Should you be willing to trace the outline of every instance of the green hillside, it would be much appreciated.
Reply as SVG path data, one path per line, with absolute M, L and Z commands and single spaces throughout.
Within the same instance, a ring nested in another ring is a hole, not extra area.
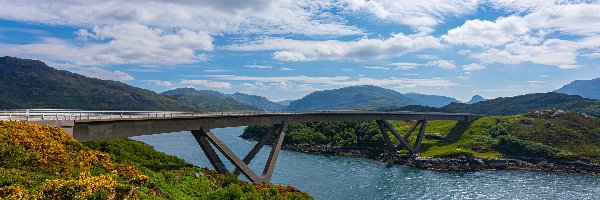
M 472 113 L 486 115 L 512 115 L 530 112 L 537 110 L 550 109 L 559 109 L 567 111 L 578 112 L 593 116 L 600 117 L 600 101 L 583 98 L 579 96 L 551 92 L 549 93 L 539 93 L 523 95 L 512 97 L 504 97 L 482 101 L 473 104 L 457 103 L 450 104 L 441 108 L 436 108 L 424 106 L 413 105 L 391 110 L 389 111 L 409 111 L 434 112 Z
M 193 105 L 200 109 L 208 111 L 224 111 L 247 110 L 258 110 L 257 108 L 246 104 L 241 103 L 232 98 L 228 98 L 220 95 L 224 95 L 215 91 L 204 91 L 206 90 L 199 91 L 193 88 L 179 88 L 163 92 L 161 94 L 168 97 L 185 102 L 191 105 Z
M 486 115 L 509 115 L 520 114 L 537 110 L 550 109 L 560 109 L 568 111 L 579 112 L 595 116 L 600 116 L 600 101 L 583 98 L 579 96 L 551 92 L 549 93 L 539 93 L 523 95 L 512 97 L 504 97 L 483 101 L 469 105 L 461 103 L 455 103 L 442 107 L 441 112 L 461 112 L 474 113 Z
M 81 75 L 62 70 L 57 70 L 40 61 L 7 57 L 0 57 L 0 108 L 7 109 L 27 108 L 86 109 L 98 110 L 102 109 L 119 110 L 174 110 L 189 111 L 197 109 L 183 102 L 168 98 L 151 91 L 135 87 L 116 81 L 109 81 L 86 77 Z
M 572 112 L 564 113 L 554 110 L 548 110 L 540 112 L 534 112 L 522 115 L 504 116 L 490 116 L 479 119 L 470 124 L 464 124 L 453 121 L 429 121 L 425 134 L 437 133 L 443 137 L 425 137 L 421 147 L 422 151 L 421 156 L 430 157 L 452 157 L 457 155 L 470 154 L 483 158 L 522 157 L 600 162 L 600 119 Z M 385 145 L 378 127 L 374 121 L 362 121 L 360 122 L 335 122 L 290 124 L 286 132 L 285 144 L 297 144 L 377 148 L 382 150 Z M 260 126 L 252 126 L 246 128 L 242 137 L 254 138 L 267 131 L 268 127 Z M 404 133 L 413 125 L 414 121 L 392 121 L 391 123 L 399 133 Z M 417 139 L 414 133 L 409 139 L 412 144 Z

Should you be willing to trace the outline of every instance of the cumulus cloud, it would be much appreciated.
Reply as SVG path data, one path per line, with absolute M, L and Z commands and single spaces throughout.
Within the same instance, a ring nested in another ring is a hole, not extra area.
M 355 61 L 377 59 L 385 59 L 393 57 L 397 57 L 408 53 L 431 48 L 444 48 L 438 38 L 428 35 L 406 35 L 399 32 L 386 39 L 377 39 L 363 38 L 358 40 L 352 41 L 329 40 L 325 41 L 307 41 L 278 38 L 269 38 L 245 44 L 228 46 L 224 49 L 238 51 L 281 50 L 274 53 L 274 58 L 279 60 L 288 61 L 305 61 L 328 60 L 353 60 Z
M 479 51 L 475 49 L 465 50 L 464 54 L 480 60 L 483 63 L 519 64 L 526 62 L 554 66 L 564 69 L 578 68 L 577 60 L 578 56 L 586 56 L 588 52 L 600 48 L 600 11 L 600 5 L 596 3 L 578 3 L 574 2 L 560 3 L 548 1 L 541 1 L 537 2 L 531 1 L 508 1 L 504 2 L 496 1 L 490 2 L 499 7 L 518 4 L 514 9 L 525 14 L 499 18 L 494 21 L 489 21 L 476 19 L 467 21 L 462 25 L 449 31 L 442 37 L 445 42 L 475 47 L 484 47 Z
M 493 22 L 491 21 L 475 19 L 473 20 L 468 20 L 462 25 L 456 28 L 449 30 L 448 33 L 442 36 L 445 41 L 451 44 L 460 44 L 470 46 L 493 46 L 502 45 L 515 40 L 519 36 L 523 35 L 529 32 L 528 24 L 526 20 L 520 17 L 513 16 L 509 17 L 503 17 L 499 18 Z
M 182 80 L 181 83 L 183 85 L 197 86 L 201 86 L 211 88 L 222 89 L 226 89 L 231 88 L 231 84 L 227 82 L 223 82 L 206 80 Z

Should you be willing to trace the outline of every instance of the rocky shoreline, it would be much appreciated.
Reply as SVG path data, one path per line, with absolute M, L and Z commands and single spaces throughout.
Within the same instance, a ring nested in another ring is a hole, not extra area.
M 600 164 L 596 164 L 584 162 L 574 162 L 568 161 L 522 158 L 488 159 L 477 158 L 470 155 L 465 155 L 454 158 L 430 158 L 402 155 L 393 156 L 393 157 L 384 156 L 384 152 L 380 149 L 360 147 L 334 147 L 322 145 L 308 145 L 284 144 L 282 148 L 293 151 L 309 153 L 344 155 L 364 157 L 386 163 L 438 171 L 449 171 L 460 172 L 490 170 L 518 170 L 541 171 L 548 171 L 567 172 L 600 175 Z

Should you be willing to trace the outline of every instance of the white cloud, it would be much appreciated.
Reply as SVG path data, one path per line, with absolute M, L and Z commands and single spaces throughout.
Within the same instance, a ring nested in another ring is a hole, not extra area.
M 364 11 L 372 14 L 380 19 L 393 21 L 393 22 L 410 26 L 414 28 L 417 32 L 426 33 L 432 32 L 435 26 L 444 22 L 444 18 L 459 16 L 475 11 L 478 5 L 478 0 L 461 0 L 451 1 L 441 0 L 419 1 L 378 0 L 343 0 L 348 5 L 347 9 L 355 11 Z
M 96 78 L 104 80 L 125 81 L 129 81 L 134 80 L 134 77 L 127 73 L 122 71 L 117 70 L 111 71 L 101 67 L 95 66 L 85 66 L 75 65 L 68 63 L 58 63 L 51 61 L 45 61 L 46 64 L 52 67 L 63 70 L 67 70 L 71 72 L 75 73 L 89 77 Z
M 415 63 L 405 62 L 398 62 L 389 64 L 397 67 L 394 69 L 406 70 L 415 69 L 419 66 L 424 65 L 424 64 Z
M 216 69 L 206 69 L 208 70 L 204 70 L 204 72 L 214 73 L 223 72 L 231 72 L 232 70 Z
M 522 16 L 516 15 L 498 18 L 494 21 L 469 20 L 463 25 L 448 31 L 442 38 L 450 44 L 458 44 L 470 46 L 483 47 L 479 52 L 472 49 L 459 54 L 472 56 L 484 63 L 520 64 L 526 62 L 554 66 L 564 69 L 579 68 L 577 58 L 581 56 L 589 57 L 589 53 L 600 47 L 600 4 L 593 2 L 589 3 L 541 1 L 537 2 L 531 1 L 491 1 L 490 3 L 499 7 L 515 6 L 514 11 L 527 13 Z
M 272 66 L 258 65 L 246 65 L 242 67 L 248 68 L 261 69 L 269 69 L 273 68 Z
M 504 50 L 492 49 L 479 53 L 475 53 L 471 56 L 480 60 L 485 63 L 519 64 L 523 62 L 529 62 L 547 65 L 556 66 L 562 69 L 568 69 L 577 68 L 576 60 L 577 54 L 577 50 L 581 47 L 589 45 L 594 45 L 593 43 L 579 42 L 581 43 L 556 39 L 550 39 L 539 45 L 524 45 L 517 43 L 507 44 Z M 595 45 L 600 45 L 599 43 Z
M 433 60 L 426 63 L 426 65 L 432 66 L 436 66 L 445 69 L 453 69 L 457 67 L 455 63 L 453 61 L 449 60 L 446 60 L 440 59 L 438 60 Z
M 282 67 L 280 68 L 279 69 L 279 70 L 284 71 L 292 71 L 295 69 L 286 67 Z
M 278 38 L 269 38 L 245 44 L 228 46 L 224 49 L 239 51 L 282 50 L 274 53 L 274 58 L 279 60 L 288 61 L 304 61 L 327 60 L 356 60 L 354 61 L 377 59 L 384 59 L 401 56 L 407 53 L 418 51 L 431 48 L 442 48 L 443 46 L 439 41 L 439 39 L 428 35 L 407 35 L 400 33 L 392 35 L 389 39 L 374 39 L 364 38 L 359 40 L 353 41 L 325 40 L 327 41 L 306 41 Z
M 273 58 L 278 60 L 287 61 L 291 61 L 295 62 L 302 61 L 308 61 L 312 60 L 308 58 L 303 54 L 299 52 L 282 51 L 278 51 L 278 52 L 273 53 Z
M 127 64 L 180 64 L 193 63 L 206 59 L 206 55 L 195 52 L 199 50 L 208 51 L 213 50 L 212 39 L 207 33 L 191 31 L 186 29 L 172 30 L 165 30 L 137 24 L 125 24 L 112 26 L 97 26 L 90 30 L 82 29 L 77 33 L 81 37 L 95 42 L 86 42 L 82 45 L 74 41 L 51 38 L 43 38 L 39 43 L 25 44 L 0 44 L 0 54 L 35 58 L 57 62 L 66 62 L 78 65 L 104 65 Z
M 389 70 L 391 69 L 387 67 L 377 66 L 367 66 L 363 68 L 368 69 L 384 70 Z
M 527 21 L 521 17 L 513 16 L 508 17 L 503 17 L 499 18 L 493 22 L 491 21 L 476 19 L 472 20 L 468 20 L 462 25 L 456 28 L 449 30 L 447 34 L 441 36 L 445 41 L 451 44 L 460 44 L 470 46 L 493 46 L 502 45 L 515 40 L 519 36 L 521 36 L 529 32 Z
M 333 17 L 331 11 L 339 9 L 339 3 L 327 0 L 282 0 L 278 1 L 260 0 L 236 1 L 226 0 L 222 1 L 206 0 L 192 1 L 184 0 L 172 1 L 164 0 L 142 1 L 138 0 L 126 1 L 113 0 L 109 1 L 97 0 L 54 0 L 50 2 L 39 0 L 25 0 L 19 1 L 1 0 L 0 18 L 14 20 L 50 24 L 81 26 L 92 25 L 111 25 L 127 23 L 135 23 L 162 28 L 180 28 L 198 31 L 208 31 L 212 34 L 228 33 L 263 34 L 292 34 L 315 35 L 355 35 L 363 32 L 356 27 L 345 25 L 343 20 Z
M 284 83 L 288 84 L 290 83 L 299 84 L 316 85 L 343 86 L 368 85 L 404 87 L 415 87 L 419 86 L 432 87 L 444 87 L 457 86 L 459 84 L 446 79 L 440 78 L 419 79 L 399 78 L 391 77 L 382 79 L 370 78 L 362 76 L 356 77 L 355 78 L 346 76 L 321 77 L 303 76 L 272 77 L 241 76 L 233 75 L 209 75 L 207 76 L 218 80 L 233 81 L 251 81 L 263 83 L 275 83 L 281 85 Z
M 183 80 L 182 79 L 181 84 L 185 85 L 198 86 L 202 86 L 210 88 L 225 89 L 231 88 L 231 84 L 227 82 L 223 82 L 206 80 Z
M 157 86 L 170 87 L 174 86 L 175 84 L 169 81 L 157 80 L 143 80 L 140 82 L 143 82 L 153 85 Z
M 476 71 L 484 69 L 485 67 L 484 65 L 477 63 L 473 63 L 466 65 L 462 66 L 462 69 L 466 71 Z

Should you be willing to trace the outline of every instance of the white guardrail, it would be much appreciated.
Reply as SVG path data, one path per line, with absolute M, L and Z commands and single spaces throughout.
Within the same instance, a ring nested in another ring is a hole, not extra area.
M 4 110 L 0 110 L 0 120 L 24 120 L 29 121 L 52 120 L 78 120 L 101 119 L 111 119 L 156 118 L 188 117 L 233 116 L 261 115 L 264 114 L 295 114 L 318 113 L 349 112 L 367 112 L 363 110 L 335 110 L 329 111 L 325 110 L 317 111 L 268 111 L 248 110 L 228 112 L 189 112 L 167 111 L 117 111 L 85 110 L 63 109 L 6 109 Z

